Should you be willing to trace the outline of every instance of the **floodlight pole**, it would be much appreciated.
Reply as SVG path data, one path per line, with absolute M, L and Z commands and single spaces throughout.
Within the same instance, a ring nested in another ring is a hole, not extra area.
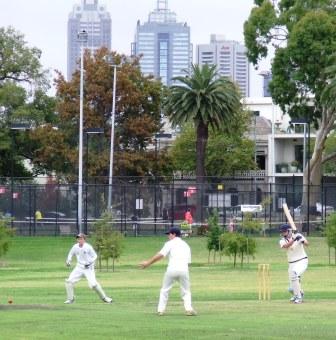
M 113 172 L 114 150 L 114 135 L 115 115 L 116 93 L 117 70 L 117 65 L 113 64 L 113 88 L 112 104 L 111 119 L 111 127 L 110 154 L 109 175 L 108 197 L 108 205 L 107 207 L 110 212 L 112 211 L 112 194 L 113 176 Z
M 77 34 L 78 40 L 81 44 L 80 63 L 80 101 L 79 124 L 79 151 L 78 174 L 78 228 L 79 234 L 83 232 L 82 224 L 83 204 L 83 100 L 84 78 L 84 43 L 86 43 L 88 39 L 88 33 L 84 30 Z

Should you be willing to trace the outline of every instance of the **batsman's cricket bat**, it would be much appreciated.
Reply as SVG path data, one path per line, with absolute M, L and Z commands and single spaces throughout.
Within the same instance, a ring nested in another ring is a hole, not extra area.
M 287 203 L 283 203 L 283 209 L 286 216 L 288 222 L 292 228 L 293 231 L 296 231 L 297 229 L 293 219 L 290 213 L 289 208 L 288 209 Z

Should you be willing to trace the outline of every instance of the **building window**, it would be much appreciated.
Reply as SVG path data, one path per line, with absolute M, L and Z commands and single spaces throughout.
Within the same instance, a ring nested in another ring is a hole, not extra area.
M 158 66 L 159 72 L 159 77 L 160 77 L 163 84 L 167 85 L 168 83 L 168 65 L 169 53 L 168 49 L 169 41 L 168 42 L 169 37 L 165 34 L 159 34 L 159 39 L 158 43 L 159 51 L 158 55 L 159 59 L 159 68 Z

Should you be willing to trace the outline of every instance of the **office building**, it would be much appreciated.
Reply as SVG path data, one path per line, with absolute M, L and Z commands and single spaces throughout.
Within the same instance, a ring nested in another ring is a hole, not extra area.
M 92 53 L 103 46 L 111 50 L 111 20 L 110 15 L 106 10 L 105 6 L 98 3 L 98 0 L 82 0 L 81 3 L 74 6 L 72 11 L 69 15 L 68 22 L 68 30 L 67 34 L 68 40 L 67 63 L 67 78 L 70 80 L 75 70 L 79 68 L 78 63 L 80 56 L 81 44 L 78 40 L 77 36 L 78 32 L 85 30 L 88 34 L 88 40 L 85 47 L 91 50 Z
M 246 50 L 245 46 L 239 43 L 240 42 L 225 40 L 225 36 L 212 34 L 210 40 L 210 44 L 203 44 L 197 45 L 197 63 L 200 65 L 208 64 L 217 65 L 218 71 L 220 75 L 225 76 L 236 82 L 239 86 L 243 97 L 249 97 L 250 93 L 249 84 L 250 73 L 249 68 L 249 63 L 246 54 Z
M 184 75 L 190 70 L 192 59 L 192 48 L 190 42 L 190 29 L 186 23 L 177 22 L 176 14 L 168 8 L 168 0 L 157 0 L 157 8 L 149 14 L 148 21 L 142 24 L 138 20 L 135 36 L 135 40 L 132 44 L 132 55 L 141 56 L 140 65 L 142 72 L 146 75 L 152 75 L 161 80 L 164 85 L 171 85 L 173 77 Z

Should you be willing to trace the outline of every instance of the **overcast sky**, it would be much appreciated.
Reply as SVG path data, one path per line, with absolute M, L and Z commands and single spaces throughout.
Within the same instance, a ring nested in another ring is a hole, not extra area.
M 12 26 L 24 34 L 29 45 L 37 47 L 42 50 L 42 62 L 44 67 L 52 70 L 57 69 L 66 75 L 67 39 L 67 18 L 74 5 L 81 2 L 81 0 L 0 0 L 0 26 Z M 243 24 L 248 17 L 253 4 L 253 0 L 169 0 L 169 8 L 175 12 L 179 22 L 185 22 L 191 27 L 191 40 L 196 51 L 196 44 L 208 43 L 211 33 L 224 34 L 227 39 L 243 42 Z M 131 42 L 133 41 L 136 24 L 138 19 L 142 22 L 147 21 L 149 12 L 156 7 L 157 0 L 99 0 L 100 4 L 106 5 L 112 19 L 112 49 L 120 53 L 129 54 Z M 260 96 L 262 92 L 262 85 L 261 78 L 251 66 L 251 96 Z M 260 69 L 268 69 L 268 63 L 264 63 Z

